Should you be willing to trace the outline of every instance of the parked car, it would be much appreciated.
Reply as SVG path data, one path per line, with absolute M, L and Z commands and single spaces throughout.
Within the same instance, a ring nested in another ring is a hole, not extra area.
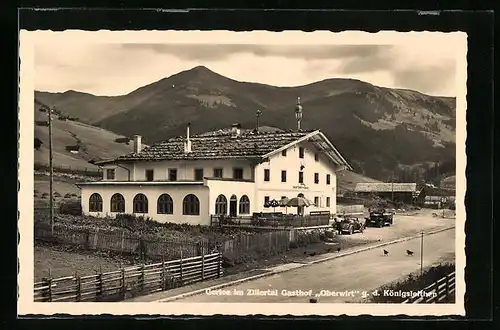
M 337 219 L 336 224 L 336 228 L 338 233 L 341 234 L 348 234 L 350 235 L 356 232 L 360 232 L 361 233 L 364 231 L 365 227 L 365 223 L 361 221 L 357 218 L 347 217 L 341 217 Z
M 369 216 L 366 220 L 366 226 L 371 226 L 378 227 L 380 228 L 384 226 L 389 225 L 389 226 L 393 224 L 393 219 L 394 211 L 392 210 L 388 210 L 384 208 L 377 208 L 373 209 L 369 209 Z

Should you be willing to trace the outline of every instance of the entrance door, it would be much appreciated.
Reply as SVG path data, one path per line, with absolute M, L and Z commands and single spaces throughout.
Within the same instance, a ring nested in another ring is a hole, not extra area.
M 237 197 L 234 195 L 232 195 L 230 199 L 229 208 L 229 215 L 232 217 L 236 217 L 237 215 Z

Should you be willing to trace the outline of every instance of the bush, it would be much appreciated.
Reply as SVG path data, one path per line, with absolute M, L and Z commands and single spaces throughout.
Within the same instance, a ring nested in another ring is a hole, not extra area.
M 64 195 L 64 198 L 71 198 L 72 196 L 72 195 L 68 193 Z
M 53 196 L 56 197 L 61 197 L 60 193 L 58 193 L 57 191 L 53 193 Z
M 61 202 L 61 203 L 59 207 L 59 213 L 62 214 L 66 214 L 71 215 L 78 216 L 82 214 L 81 202 L 78 200 L 69 200 Z
M 77 197 L 79 196 L 75 193 L 71 193 L 71 196 L 73 197 Z
M 46 199 L 50 196 L 49 195 L 48 193 L 43 193 L 41 197 L 41 198 Z

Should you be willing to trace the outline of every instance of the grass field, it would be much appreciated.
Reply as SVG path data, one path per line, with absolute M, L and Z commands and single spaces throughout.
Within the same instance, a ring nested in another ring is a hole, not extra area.
M 55 278 L 73 275 L 76 273 L 81 276 L 94 274 L 100 271 L 105 272 L 117 270 L 121 266 L 125 266 L 132 263 L 127 260 L 108 256 L 104 253 L 89 252 L 72 250 L 66 247 L 60 247 L 48 245 L 43 245 L 36 243 L 34 251 L 34 273 L 35 281 L 39 281 L 44 277 L 51 276 Z
M 80 190 L 75 184 L 74 180 L 59 177 L 55 177 L 53 183 L 53 191 L 58 193 L 62 196 L 69 194 L 75 194 L 80 197 Z M 41 175 L 35 175 L 34 180 L 34 186 L 35 194 L 39 197 L 44 193 L 49 193 L 49 177 Z
M 116 157 L 133 151 L 132 142 L 128 145 L 114 141 L 116 138 L 123 137 L 110 131 L 89 125 L 74 121 L 63 121 L 59 120 L 54 116 L 52 123 L 53 161 L 54 166 L 62 166 L 93 170 L 97 170 L 97 167 L 87 162 L 92 159 L 103 159 Z M 49 142 L 48 127 L 35 125 L 35 137 L 41 140 L 43 144 L 38 150 L 34 150 L 34 159 L 35 163 L 47 165 L 49 158 Z M 74 154 L 66 150 L 66 146 L 74 146 L 80 144 L 80 150 L 78 154 Z M 35 119 L 47 121 L 47 114 L 39 111 L 35 111 Z

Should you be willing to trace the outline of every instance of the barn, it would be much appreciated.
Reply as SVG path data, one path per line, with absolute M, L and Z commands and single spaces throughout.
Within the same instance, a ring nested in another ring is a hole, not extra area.
M 355 188 L 355 192 L 357 196 L 362 197 L 377 196 L 384 199 L 391 200 L 395 202 L 400 202 L 408 204 L 412 204 L 415 197 L 417 193 L 417 183 L 381 183 L 358 183 Z

